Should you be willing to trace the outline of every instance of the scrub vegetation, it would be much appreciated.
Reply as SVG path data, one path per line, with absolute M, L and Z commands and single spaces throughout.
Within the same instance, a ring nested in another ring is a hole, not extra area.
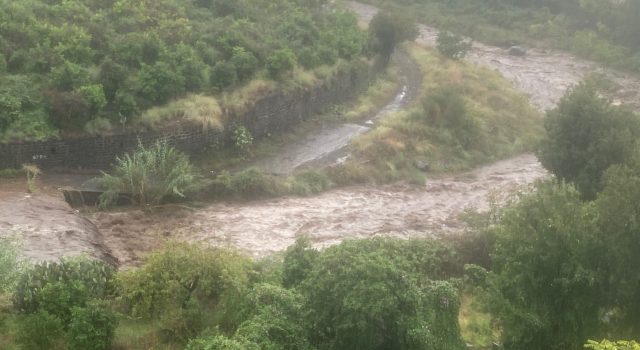
M 149 2 L 51 1 L 36 0 L 12 1 L 0 1 L 0 141 L 49 138 L 84 133 L 97 134 L 142 128 L 162 128 L 171 122 L 183 121 L 211 127 L 223 127 L 219 105 L 233 104 L 233 91 L 242 90 L 247 104 L 266 90 L 292 86 L 292 82 L 311 84 L 328 71 L 326 67 L 360 58 L 366 45 L 366 34 L 357 27 L 357 20 L 352 14 L 326 7 L 324 1 L 285 0 L 271 1 L 187 1 L 165 0 Z

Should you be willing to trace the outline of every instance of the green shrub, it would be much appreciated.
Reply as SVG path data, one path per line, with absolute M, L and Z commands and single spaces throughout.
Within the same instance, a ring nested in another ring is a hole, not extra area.
M 137 205 L 158 204 L 170 198 L 184 198 L 188 192 L 198 186 L 198 179 L 194 168 L 186 155 L 178 151 L 164 142 L 157 142 L 154 146 L 147 148 L 140 144 L 137 150 L 132 155 L 126 154 L 121 158 L 117 156 L 115 168 L 111 174 L 104 173 L 99 182 L 106 190 L 100 197 L 100 206 L 104 207 L 114 204 L 123 195 L 127 195 L 132 203 Z
M 17 342 L 26 350 L 37 350 L 63 348 L 60 345 L 64 335 L 63 324 L 59 318 L 42 310 L 33 314 L 27 315 L 21 318 L 18 324 L 17 335 Z
M 156 317 L 182 309 L 186 310 L 195 308 L 194 301 L 207 303 L 215 305 L 224 293 L 235 293 L 247 283 L 247 260 L 238 254 L 223 249 L 206 247 L 194 244 L 178 243 L 171 243 L 162 250 L 152 253 L 141 267 L 118 274 L 119 298 L 121 305 L 128 314 L 138 317 Z
M 51 84 L 57 88 L 64 91 L 70 91 L 87 84 L 91 81 L 90 75 L 87 69 L 77 64 L 67 61 L 66 61 L 61 65 L 52 70 L 50 74 Z
M 436 90 L 428 94 L 422 101 L 422 113 L 413 115 L 422 116 L 429 124 L 437 128 L 444 128 L 450 131 L 458 142 L 463 148 L 467 149 L 475 145 L 479 136 L 479 127 L 472 116 L 468 114 L 465 106 L 465 102 L 456 89 L 452 87 L 441 87 Z
M 199 338 L 191 340 L 186 346 L 185 350 L 256 350 L 260 349 L 257 345 L 253 344 L 248 344 L 244 342 L 231 339 L 221 335 L 207 338 Z
M 236 83 L 238 76 L 235 65 L 232 62 L 222 61 L 215 64 L 215 66 L 211 69 L 210 78 L 210 82 L 211 86 L 219 89 L 223 89 Z
M 608 283 L 608 277 L 603 276 L 602 263 L 608 251 L 600 245 L 596 223 L 597 215 L 594 206 L 582 203 L 578 192 L 572 186 L 550 182 L 539 184 L 535 191 L 504 211 L 492 235 L 493 246 L 492 259 L 492 279 L 495 284 L 496 296 L 491 304 L 493 313 L 500 319 L 503 329 L 502 337 L 505 348 L 526 350 L 549 349 L 563 349 L 574 350 L 581 349 L 585 339 L 598 334 L 604 328 L 601 310 L 607 300 L 601 292 Z
M 548 112 L 545 121 L 546 134 L 540 143 L 537 155 L 544 167 L 549 170 L 560 179 L 574 183 L 584 199 L 593 199 L 602 187 L 602 178 L 604 173 L 610 166 L 623 163 L 629 159 L 635 147 L 637 137 L 640 133 L 640 118 L 625 107 L 614 106 L 606 99 L 600 96 L 599 88 L 592 81 L 587 81 L 568 91 L 555 109 Z
M 294 67 L 296 63 L 296 57 L 294 53 L 288 48 L 284 48 L 275 51 L 267 58 L 266 65 L 267 69 L 269 73 L 272 78 L 277 78 L 281 77 L 285 73 L 291 71 Z
M 585 346 L 586 349 L 601 350 L 640 350 L 640 344 L 634 341 L 618 341 L 612 342 L 614 341 L 605 340 L 598 342 L 593 340 L 589 340 Z
M 433 254 L 411 254 L 412 249 L 423 249 L 413 247 L 417 242 L 399 242 L 388 239 L 380 240 L 348 241 L 323 251 L 314 267 L 300 287 L 305 298 L 306 319 L 312 342 L 322 348 L 347 349 L 464 349 L 458 326 L 458 294 L 456 288 L 449 282 L 430 280 L 418 267 L 421 259 L 432 260 Z
M 326 174 L 315 171 L 305 171 L 297 174 L 288 180 L 288 186 L 291 193 L 304 196 L 319 193 L 332 187 L 334 185 Z
M 105 107 L 107 103 L 106 99 L 102 85 L 96 84 L 86 85 L 82 86 L 78 89 L 78 93 L 84 97 L 88 104 L 90 109 L 90 114 L 91 112 L 94 119 L 98 113 Z
M 89 302 L 83 307 L 74 307 L 72 311 L 72 318 L 68 332 L 68 342 L 70 350 L 84 350 L 88 349 L 99 350 L 104 350 L 109 349 L 113 340 L 117 323 L 117 318 L 111 307 L 110 302 L 103 300 L 94 300 Z
M 239 126 L 234 129 L 233 137 L 234 146 L 242 155 L 249 154 L 251 146 L 253 145 L 253 137 L 250 131 L 244 126 Z
M 471 42 L 467 41 L 462 37 L 456 34 L 446 31 L 440 31 L 437 38 L 437 47 L 440 52 L 445 56 L 452 59 L 460 59 L 464 58 L 472 46 Z
M 282 266 L 282 285 L 286 288 L 290 288 L 295 287 L 308 277 L 308 275 L 314 267 L 319 255 L 318 251 L 312 248 L 310 240 L 308 236 L 301 236 L 296 241 L 294 245 L 292 245 L 286 249 Z
M 173 66 L 165 62 L 159 61 L 154 64 L 143 64 L 138 77 L 136 87 L 136 91 L 141 100 L 138 102 L 144 102 L 145 105 L 150 106 L 154 104 L 161 104 L 167 102 L 169 99 L 174 98 L 185 91 L 185 78 L 177 72 Z
M 277 186 L 274 179 L 266 175 L 256 168 L 249 168 L 232 176 L 230 183 L 230 188 L 233 193 L 240 196 L 249 198 L 258 197 L 269 195 L 272 195 L 278 192 L 276 188 Z
M 303 318 L 304 308 L 304 298 L 294 290 L 285 289 L 281 287 L 268 284 L 256 284 L 246 298 L 246 307 L 249 315 L 248 319 L 239 326 L 235 333 L 233 338 L 247 344 L 256 344 L 259 349 L 308 350 L 312 349 L 306 337 L 306 325 Z
M 258 60 L 253 53 L 249 52 L 245 49 L 241 47 L 235 47 L 232 52 L 231 63 L 236 67 L 237 75 L 239 80 L 245 80 L 251 78 L 257 69 L 258 67 Z
M 26 263 L 20 258 L 20 252 L 22 247 L 22 243 L 15 235 L 8 235 L 6 236 L 0 236 L 0 294 L 12 292 L 16 286 L 20 278 L 26 267 Z
M 112 291 L 113 268 L 101 262 L 82 257 L 68 259 L 62 259 L 57 262 L 44 262 L 36 265 L 21 276 L 14 294 L 14 306 L 19 312 L 29 314 L 44 310 L 57 317 L 67 326 L 71 319 L 72 308 L 77 306 L 82 307 L 90 299 L 107 297 Z

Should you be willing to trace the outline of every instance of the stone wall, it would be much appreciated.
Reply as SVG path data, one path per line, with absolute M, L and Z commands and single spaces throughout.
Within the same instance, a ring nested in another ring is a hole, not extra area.
M 0 144 L 0 168 L 17 168 L 26 163 L 35 164 L 42 168 L 107 169 L 113 164 L 115 157 L 134 150 L 140 141 L 146 146 L 162 139 L 178 149 L 192 155 L 226 145 L 230 139 L 229 131 L 208 130 L 189 125 L 175 126 L 168 130 L 129 133 L 94 137 L 83 137 L 54 140 Z M 259 138 L 271 133 L 285 130 L 299 122 L 321 112 L 327 108 L 347 101 L 355 96 L 368 82 L 371 71 L 364 66 L 355 65 L 344 69 L 334 77 L 313 87 L 301 88 L 286 92 L 273 92 L 259 100 L 242 115 L 231 115 L 228 120 L 237 120 L 246 125 L 255 137 Z

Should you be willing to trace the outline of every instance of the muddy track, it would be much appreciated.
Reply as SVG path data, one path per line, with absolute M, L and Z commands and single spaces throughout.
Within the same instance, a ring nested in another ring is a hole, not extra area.
M 393 63 L 398 69 L 398 75 L 399 87 L 395 94 L 394 99 L 384 106 L 378 113 L 359 123 L 348 123 L 328 125 L 309 133 L 300 140 L 282 149 L 279 153 L 256 162 L 254 166 L 259 168 L 266 173 L 278 175 L 288 175 L 297 170 L 308 168 L 318 168 L 335 163 L 339 160 L 348 156 L 347 147 L 352 139 L 373 129 L 378 121 L 407 107 L 417 96 L 422 82 L 419 65 L 411 59 L 407 53 L 401 50 L 397 50 L 392 57 Z

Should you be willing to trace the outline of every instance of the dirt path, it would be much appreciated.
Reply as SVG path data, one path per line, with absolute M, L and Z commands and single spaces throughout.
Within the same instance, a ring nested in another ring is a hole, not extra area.
M 346 148 L 352 139 L 371 130 L 378 121 L 404 108 L 416 99 L 421 83 L 420 67 L 403 51 L 397 50 L 393 57 L 394 64 L 398 67 L 400 86 L 393 99 L 376 114 L 363 123 L 348 123 L 333 125 L 311 132 L 300 140 L 288 146 L 277 154 L 259 161 L 254 165 L 267 173 L 281 175 L 288 175 L 301 168 L 316 168 L 335 163 L 339 159 L 344 158 L 347 154 Z

